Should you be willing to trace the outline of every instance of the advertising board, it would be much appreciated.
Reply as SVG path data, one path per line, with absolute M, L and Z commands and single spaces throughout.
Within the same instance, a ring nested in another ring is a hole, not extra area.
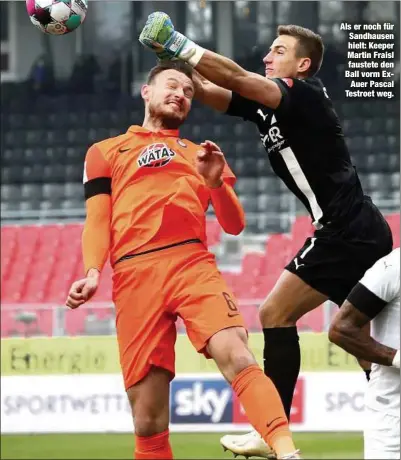
M 133 424 L 131 413 L 120 374 L 76 374 L 74 375 L 24 376 L 1 376 L 1 432 L 5 433 L 132 432 Z M 291 420 L 291 428 L 295 431 L 361 431 L 363 427 L 364 413 L 363 398 L 366 382 L 363 372 L 309 372 L 302 373 L 298 381 Z M 250 426 L 242 408 L 231 387 L 219 374 L 184 374 L 179 376 L 171 383 L 170 408 L 171 432 L 232 432 L 249 430 Z
M 100 337 L 63 337 L 17 338 L 1 339 L 1 375 L 50 375 L 81 374 L 105 374 L 120 373 L 117 341 L 115 336 L 104 336 Z M 329 342 L 325 333 L 300 333 L 300 339 L 302 358 L 302 371 L 306 372 L 315 371 L 354 371 L 359 369 L 356 359 L 335 345 Z M 186 335 L 182 334 L 177 337 L 176 350 L 176 373 L 215 373 L 219 371 L 212 360 L 207 360 L 195 351 Z M 258 362 L 262 365 L 263 343 L 263 334 L 253 333 L 250 337 L 250 346 Z

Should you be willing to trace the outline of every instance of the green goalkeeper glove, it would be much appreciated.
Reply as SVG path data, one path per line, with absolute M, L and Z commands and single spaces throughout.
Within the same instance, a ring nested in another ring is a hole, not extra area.
M 144 46 L 156 52 L 159 59 L 170 59 L 177 58 L 188 62 L 191 66 L 195 67 L 201 58 L 205 50 L 179 32 L 175 31 L 174 26 L 169 16 L 162 12 L 156 12 L 149 15 L 146 23 L 140 35 L 139 40 Z

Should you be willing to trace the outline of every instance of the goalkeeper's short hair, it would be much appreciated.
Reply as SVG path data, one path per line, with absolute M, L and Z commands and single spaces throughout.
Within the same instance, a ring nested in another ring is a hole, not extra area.
M 151 84 L 157 75 L 166 70 L 172 69 L 182 73 L 186 75 L 189 79 L 193 80 L 193 70 L 191 66 L 185 62 L 180 60 L 166 60 L 162 61 L 152 68 L 148 74 L 147 79 L 147 85 Z
M 318 72 L 322 64 L 324 52 L 324 45 L 321 36 L 309 29 L 296 25 L 280 25 L 277 29 L 277 35 L 288 35 L 298 39 L 298 45 L 296 49 L 296 55 L 298 58 L 303 57 L 309 57 L 311 61 L 311 65 L 307 73 L 310 77 Z

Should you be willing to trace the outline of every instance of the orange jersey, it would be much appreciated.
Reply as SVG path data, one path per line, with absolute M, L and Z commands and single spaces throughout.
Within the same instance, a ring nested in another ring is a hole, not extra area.
M 180 139 L 178 130 L 163 130 L 159 132 L 152 132 L 140 126 L 131 126 L 125 134 L 96 143 L 88 150 L 85 161 L 84 173 L 85 195 L 87 199 L 98 194 L 107 193 L 111 194 L 111 211 L 110 260 L 112 265 L 123 256 L 153 249 L 162 246 L 196 238 L 201 240 L 206 245 L 206 224 L 205 213 L 211 199 L 210 189 L 206 186 L 203 178 L 196 170 L 196 153 L 201 147 L 185 139 Z M 232 187 L 236 178 L 226 164 L 222 179 Z

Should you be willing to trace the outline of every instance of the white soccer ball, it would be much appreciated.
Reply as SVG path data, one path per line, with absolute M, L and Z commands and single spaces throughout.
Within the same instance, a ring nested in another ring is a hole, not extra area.
M 87 0 L 26 0 L 26 6 L 31 22 L 43 32 L 52 35 L 64 35 L 71 32 L 79 27 L 83 22 L 86 16 L 88 7 Z

